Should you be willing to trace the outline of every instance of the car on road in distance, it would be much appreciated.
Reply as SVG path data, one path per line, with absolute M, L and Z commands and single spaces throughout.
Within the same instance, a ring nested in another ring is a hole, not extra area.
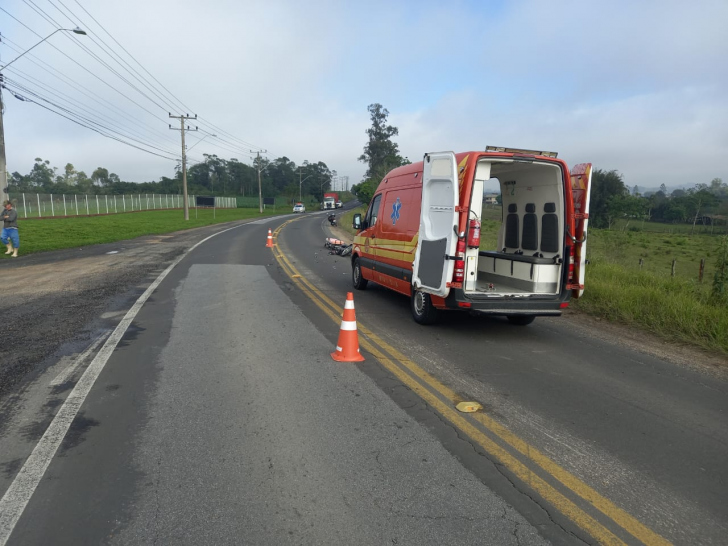
M 293 208 L 293 212 L 296 213 L 305 213 L 305 207 L 303 203 L 296 203 Z
M 343 204 L 341 200 L 335 202 L 335 208 L 343 208 Z

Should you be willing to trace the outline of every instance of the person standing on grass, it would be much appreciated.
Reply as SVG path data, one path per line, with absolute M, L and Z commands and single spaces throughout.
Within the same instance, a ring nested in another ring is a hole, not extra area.
M 12 254 L 12 257 L 18 257 L 18 251 L 20 243 L 19 238 L 17 220 L 17 211 L 13 209 L 12 201 L 4 201 L 4 208 L 0 214 L 0 217 L 3 221 L 3 227 L 0 239 L 7 247 L 7 251 L 5 254 Z

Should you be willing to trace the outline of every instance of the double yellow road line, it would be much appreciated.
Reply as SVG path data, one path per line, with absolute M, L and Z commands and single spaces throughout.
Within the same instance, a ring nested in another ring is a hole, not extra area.
M 461 414 L 454 407 L 462 401 L 456 393 L 383 340 L 358 320 L 359 345 L 443 417 L 468 437 L 485 452 L 504 466 L 521 481 L 534 490 L 557 510 L 601 544 L 622 545 L 635 542 L 631 537 L 647 545 L 669 545 L 668 541 L 607 499 L 501 424 L 483 413 Z M 343 309 L 297 270 L 276 243 L 273 252 L 279 265 L 291 279 L 336 325 L 340 324 Z M 273 233 L 275 243 L 283 227 L 298 219 L 292 219 L 279 226 Z

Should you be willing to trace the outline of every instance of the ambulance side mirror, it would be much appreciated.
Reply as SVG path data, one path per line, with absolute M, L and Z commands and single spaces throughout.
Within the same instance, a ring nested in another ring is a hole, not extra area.
M 353 221 L 352 225 L 353 229 L 357 230 L 357 231 L 361 229 L 361 223 L 362 225 L 361 218 L 361 214 L 358 213 L 353 216 Z

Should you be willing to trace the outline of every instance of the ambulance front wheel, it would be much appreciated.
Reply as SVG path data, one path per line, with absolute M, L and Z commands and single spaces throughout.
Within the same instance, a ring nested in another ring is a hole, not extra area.
M 368 284 L 367 280 L 363 278 L 361 269 L 360 260 L 356 257 L 353 264 L 352 275 L 353 285 L 355 289 L 360 290 L 364 290 Z
M 530 324 L 534 321 L 536 317 L 532 315 L 510 315 L 506 318 L 511 324 L 524 326 Z
M 437 321 L 438 311 L 433 305 L 429 294 L 422 292 L 413 288 L 411 299 L 411 309 L 412 315 L 415 321 L 420 324 L 427 325 L 435 323 Z

